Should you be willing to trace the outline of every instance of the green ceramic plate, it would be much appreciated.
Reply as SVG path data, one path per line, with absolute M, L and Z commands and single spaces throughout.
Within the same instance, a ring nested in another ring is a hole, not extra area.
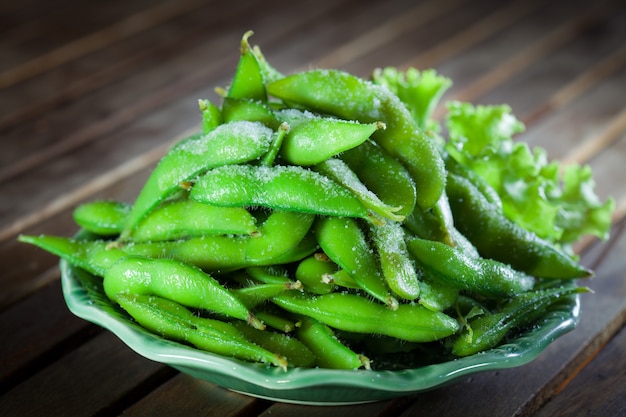
M 515 367 L 528 363 L 535 358 L 553 341 L 576 326 L 579 318 L 579 297 L 573 297 L 552 311 L 538 324 L 504 345 L 486 352 L 463 358 L 406 370 L 392 371 L 344 371 L 324 369 L 290 369 L 286 371 L 273 367 L 248 363 L 205 352 L 161 338 L 141 328 L 107 299 L 98 280 L 62 260 L 60 264 L 64 297 L 71 312 L 79 317 L 108 329 L 139 354 L 149 359 L 169 365 L 183 372 L 234 391 L 257 397 L 292 403 L 333 405 L 360 403 L 381 400 L 433 389 L 467 377 L 475 373 Z

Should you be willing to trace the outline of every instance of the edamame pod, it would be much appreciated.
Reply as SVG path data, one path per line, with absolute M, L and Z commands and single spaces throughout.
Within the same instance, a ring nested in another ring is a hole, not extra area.
M 261 282 L 268 284 L 286 284 L 290 282 L 293 282 L 290 277 L 288 272 L 285 268 L 280 266 L 273 265 L 271 266 L 254 266 L 245 268 L 245 273 L 255 280 Z
M 286 263 L 304 258 L 314 251 L 317 245 L 315 241 L 305 239 L 314 217 L 308 214 L 278 211 L 274 211 L 265 221 L 254 235 L 206 235 L 175 241 L 132 242 L 120 243 L 119 247 L 128 254 L 157 258 L 168 257 L 193 265 L 207 271 L 230 271 L 254 265 L 268 265 Z
M 325 294 L 333 291 L 335 287 L 334 284 L 325 281 L 323 277 L 334 273 L 338 270 L 338 266 L 333 262 L 323 253 L 317 253 L 306 258 L 299 262 L 295 272 L 295 278 L 302 283 L 305 290 L 311 293 L 318 294 Z
M 363 124 L 351 121 L 338 119 L 312 117 L 294 125 L 290 123 L 290 130 L 286 136 L 280 152 L 281 157 L 290 164 L 304 166 L 316 165 L 342 152 L 355 147 L 367 140 L 375 131 L 383 126 L 378 123 L 371 123 Z
M 233 326 L 237 328 L 246 338 L 255 344 L 269 351 L 277 353 L 286 359 L 289 366 L 300 367 L 311 367 L 315 365 L 316 358 L 313 352 L 301 341 L 294 337 L 282 333 L 278 333 L 271 331 L 260 331 L 249 326 L 243 325 L 239 322 L 233 322 Z
M 381 304 L 372 302 L 366 298 L 358 295 L 337 292 L 323 295 L 312 296 L 308 294 L 296 292 L 288 292 L 272 298 L 272 302 L 290 312 L 311 317 L 333 328 L 350 332 L 377 334 L 381 334 L 408 341 L 423 342 L 429 342 L 441 339 L 454 334 L 459 328 L 457 321 L 442 312 L 431 311 L 418 304 L 400 304 L 397 309 L 392 310 Z
M 257 233 L 248 241 L 248 245 L 246 251 L 246 260 L 252 264 L 279 257 L 287 253 L 301 242 L 311 227 L 315 216 L 310 214 L 285 211 L 275 210 L 272 213 L 259 228 Z
M 460 232 L 469 239 L 483 257 L 494 259 L 509 264 L 514 268 L 536 277 L 549 278 L 578 278 L 590 276 L 591 272 L 578 263 L 571 257 L 535 234 L 520 227 L 505 217 L 501 210 L 496 206 L 490 203 L 485 196 L 476 189 L 468 179 L 449 173 L 447 189 L 455 222 Z
M 225 272 L 239 269 L 248 265 L 246 259 L 246 252 L 250 236 L 213 236 L 208 235 L 176 241 L 132 242 L 123 243 L 119 245 L 125 254 L 153 258 L 169 258 L 189 264 L 208 272 Z
M 588 291 L 586 287 L 575 287 L 570 286 L 529 292 L 521 294 L 507 302 L 499 311 L 489 314 L 481 315 L 470 321 L 453 344 L 452 353 L 458 356 L 467 356 L 497 346 L 512 329 L 530 324 L 545 314 L 548 307 L 567 296 Z
M 265 166 L 238 165 L 215 168 L 209 171 L 198 179 L 191 190 L 190 198 L 203 203 L 226 206 L 262 206 L 281 210 L 324 215 L 358 217 L 373 220 L 369 210 L 353 195 L 347 190 L 323 175 L 299 166 Z
M 199 108 L 202 114 L 202 133 L 206 135 L 215 128 L 222 123 L 222 115 L 219 108 L 214 104 L 208 100 L 204 99 L 200 99 L 198 102 Z
M 344 270 L 349 273 L 363 291 L 385 304 L 388 308 L 393 310 L 398 308 L 398 302 L 390 293 L 382 275 L 376 256 L 370 249 L 367 239 L 356 221 L 350 218 L 334 217 L 324 217 L 317 220 L 314 227 L 315 235 L 320 246 L 326 255 Z
M 332 330 L 324 324 L 316 320 L 309 317 L 302 317 L 301 324 L 296 331 L 296 335 L 301 342 L 315 355 L 315 365 L 322 368 L 355 370 L 360 368 L 371 369 L 369 359 L 364 355 L 355 352 L 339 340 Z
M 231 294 L 241 301 L 244 305 L 250 309 L 252 309 L 271 298 L 285 291 L 292 290 L 298 290 L 302 289 L 302 284 L 296 280 L 295 282 L 289 282 L 285 284 L 262 284 L 250 285 L 245 287 L 232 289 L 230 290 Z
M 154 209 L 146 215 L 129 235 L 129 240 L 137 242 L 171 240 L 208 235 L 251 235 L 257 231 L 256 219 L 243 207 L 220 207 L 196 202 L 192 200 L 177 200 L 164 203 Z
M 419 283 L 420 287 L 420 293 L 418 303 L 428 309 L 434 311 L 445 311 L 453 307 L 458 299 L 460 291 L 459 287 L 448 284 L 440 280 L 431 279 L 428 275 L 424 274 Z
M 495 260 L 468 256 L 463 252 L 440 242 L 416 238 L 408 241 L 409 250 L 423 267 L 431 272 L 430 276 L 434 279 L 441 280 L 447 284 L 490 298 L 506 298 L 530 290 L 534 284 L 534 278 L 511 267 Z
M 252 326 L 263 330 L 264 326 L 243 303 L 229 292 L 216 280 L 196 267 L 171 259 L 156 259 L 133 256 L 128 256 L 118 261 L 105 272 L 103 283 L 105 294 L 114 301 L 119 294 L 154 295 L 174 301 L 188 307 L 204 309 L 248 322 Z
M 414 300 L 419 296 L 420 290 L 419 277 L 413 261 L 410 257 L 405 240 L 405 235 L 404 230 L 399 223 L 387 221 L 383 225 L 370 227 L 370 234 L 372 238 L 373 245 L 377 253 L 382 274 L 387 285 L 395 295 L 408 300 Z
M 131 206 L 125 203 L 107 200 L 105 201 L 95 201 L 82 204 L 77 207 L 73 212 L 73 220 L 83 229 L 101 236 L 114 236 L 119 234 L 122 230 L 131 208 Z
M 369 140 L 362 144 L 343 153 L 339 156 L 359 178 L 367 188 L 375 194 L 389 207 L 397 207 L 396 215 L 406 216 L 413 212 L 416 202 L 417 193 L 415 184 L 410 174 L 402 164 L 373 141 Z
M 395 213 L 402 207 L 390 207 L 378 198 L 378 196 L 368 189 L 346 163 L 339 159 L 331 158 L 318 164 L 313 167 L 314 170 L 331 179 L 349 190 L 366 207 L 372 212 L 384 218 L 394 221 L 400 222 L 404 220 L 404 216 Z M 383 223 L 382 219 L 379 223 Z
M 230 97 L 224 97 L 221 110 L 224 123 L 239 121 L 249 121 L 262 123 L 269 128 L 275 130 L 280 126 L 281 122 L 277 119 L 272 111 L 266 103 L 257 100 L 245 99 L 238 99 Z
M 228 97 L 249 99 L 267 101 L 267 96 L 263 74 L 256 55 L 248 42 L 248 38 L 254 33 L 251 31 L 247 31 L 242 38 L 240 49 L 240 59 L 234 76 L 228 91 Z
M 189 343 L 200 349 L 217 354 L 254 362 L 271 363 L 283 369 L 287 369 L 287 361 L 284 356 L 274 353 L 246 339 L 245 335 L 236 327 L 228 323 L 217 320 L 198 317 L 178 303 L 156 296 L 132 294 L 118 294 L 116 300 L 124 310 L 146 329 L 169 339 Z
M 160 161 L 149 177 L 139 194 L 130 213 L 121 236 L 122 241 L 127 239 L 131 232 L 146 214 L 178 188 L 182 182 L 190 181 L 203 172 L 214 167 L 245 162 L 257 159 L 268 150 L 272 134 L 270 129 L 257 122 L 240 121 L 220 125 L 206 135 L 197 134 L 182 140 L 171 149 Z
M 289 333 L 294 331 L 299 326 L 299 322 L 296 322 L 289 317 L 285 317 L 284 312 L 281 310 L 277 312 L 264 308 L 268 306 L 273 307 L 277 310 L 280 310 L 274 305 L 265 304 L 255 309 L 255 314 L 266 326 L 284 333 Z
M 383 122 L 387 129 L 378 131 L 372 136 L 384 149 L 404 163 L 415 181 L 418 190 L 417 201 L 420 207 L 425 210 L 435 205 L 444 191 L 445 185 L 445 170 L 442 158 L 433 141 L 423 134 L 403 103 L 387 89 L 342 71 L 332 70 L 312 70 L 291 75 L 270 83 L 267 87 L 268 93 L 285 101 L 300 104 L 312 110 L 335 115 L 348 120 L 357 120 L 363 123 Z
M 17 239 L 21 242 L 28 243 L 34 245 L 66 260 L 71 264 L 87 271 L 95 275 L 102 277 L 109 268 L 115 263 L 127 255 L 109 241 L 101 240 L 86 240 L 46 235 L 33 236 L 25 235 L 20 235 Z

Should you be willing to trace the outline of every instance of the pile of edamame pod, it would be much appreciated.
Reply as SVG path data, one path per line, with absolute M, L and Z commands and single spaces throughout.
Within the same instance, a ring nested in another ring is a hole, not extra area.
M 285 76 L 272 67 L 258 48 L 249 45 L 247 32 L 242 39 L 240 59 L 230 86 L 217 90 L 223 99 L 219 106 L 207 100 L 199 100 L 203 131 L 178 141 L 161 159 L 132 204 L 116 201 L 93 201 L 77 207 L 73 217 L 82 230 L 80 237 L 20 236 L 20 240 L 41 247 L 101 280 L 104 294 L 144 328 L 163 337 L 221 355 L 275 367 L 317 367 L 343 369 L 390 369 L 470 355 L 498 346 L 517 331 L 543 317 L 551 307 L 586 288 L 573 284 L 575 279 L 592 275 L 567 248 L 524 228 L 506 216 L 499 194 L 460 158 L 453 157 L 438 124 L 429 116 L 450 81 L 429 71 L 380 69 L 368 80 L 337 70 L 312 69 Z

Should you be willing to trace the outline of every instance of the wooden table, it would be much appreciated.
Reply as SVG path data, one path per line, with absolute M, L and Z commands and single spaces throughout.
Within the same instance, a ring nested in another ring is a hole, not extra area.
M 19 0 L 0 4 L 0 217 L 0 416 L 150 415 L 296 416 L 330 415 L 395 416 L 626 415 L 626 279 L 626 236 L 624 229 L 626 183 L 626 2 L 615 0 L 594 1 L 570 0 L 541 1 L 393 0 L 281 1 L 123 0 L 82 2 L 76 0 Z M 579 247 L 584 264 L 596 270 L 596 277 L 586 282 L 596 293 L 582 296 L 582 318 L 577 329 L 559 339 L 529 365 L 505 371 L 482 373 L 447 387 L 402 398 L 363 405 L 326 407 L 288 405 L 244 396 L 192 378 L 137 355 L 111 334 L 70 314 L 62 298 L 57 258 L 15 241 L 18 233 L 72 235 L 76 230 L 70 213 L 81 202 L 102 198 L 132 201 L 154 164 L 172 142 L 198 125 L 197 98 L 218 100 L 213 87 L 227 85 L 237 63 L 239 39 L 248 28 L 256 32 L 251 42 L 261 45 L 270 63 L 285 73 L 313 66 L 344 69 L 364 77 L 378 66 L 434 68 L 455 81 L 444 98 L 492 104 L 508 103 L 528 128 L 519 138 L 546 148 L 552 158 L 587 163 L 593 167 L 600 197 L 614 196 L 617 205 L 611 237 L 607 242 L 589 240 Z

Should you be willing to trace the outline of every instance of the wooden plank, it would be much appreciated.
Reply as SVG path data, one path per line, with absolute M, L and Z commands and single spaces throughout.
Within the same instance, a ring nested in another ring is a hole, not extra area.
M 402 38 L 413 31 L 418 27 L 425 25 L 462 6 L 467 0 L 450 0 L 445 2 L 431 0 L 426 2 L 422 2 L 407 10 L 401 10 L 391 18 L 381 20 L 373 24 L 371 28 L 355 34 L 346 42 L 335 46 L 323 56 L 315 60 L 315 65 L 322 68 L 341 68 L 363 56 L 386 50 L 388 45 L 394 44 Z
M 626 83 L 626 64 L 621 71 L 601 80 L 595 87 L 585 93 L 583 97 L 552 113 L 549 118 L 539 120 L 519 137 L 532 145 L 539 144 L 546 149 L 551 158 L 584 159 L 589 159 L 583 155 L 574 156 L 573 152 L 576 146 L 581 143 L 599 143 L 604 146 L 618 140 L 624 130 L 623 99 L 620 88 Z M 597 153 L 600 149 L 596 147 L 583 151 Z
M 140 56 L 141 68 L 122 67 L 126 72 L 115 72 L 112 82 L 88 94 L 84 94 L 62 106 L 52 108 L 37 118 L 37 123 L 31 123 L 9 128 L 3 133 L 8 143 L 0 161 L 4 166 L 0 173 L 0 181 L 6 180 L 92 139 L 96 136 L 104 134 L 183 95 L 193 92 L 197 100 L 200 91 L 210 93 L 210 88 L 203 89 L 202 85 L 214 77 L 217 68 L 225 75 L 227 62 L 234 68 L 238 54 L 239 38 L 244 31 L 233 31 L 219 33 L 219 19 L 224 18 L 234 19 L 243 9 L 235 3 L 235 7 L 225 10 L 225 15 L 211 14 L 204 23 L 205 33 L 199 37 L 211 39 L 204 43 L 192 42 L 187 43 L 170 42 L 148 54 Z M 204 65 L 197 61 L 200 56 L 213 56 L 212 60 Z M 61 86 L 49 85 L 45 90 L 60 91 Z M 241 19 L 243 25 L 251 23 L 249 19 Z M 125 52 L 132 55 L 132 49 Z M 225 39 L 232 39 L 230 44 Z M 33 92 L 26 95 L 32 96 Z
M 68 13 L 71 8 L 76 6 L 76 0 L 59 0 L 54 2 L 42 2 L 39 0 L 25 0 L 18 2 L 4 2 L 0 3 L 0 37 L 23 39 L 33 36 L 28 29 L 28 22 L 40 22 L 51 18 L 59 13 Z
M 62 236 L 72 236 L 78 231 L 78 227 L 73 220 L 72 213 L 75 206 L 83 202 L 96 200 L 109 199 L 132 202 L 149 175 L 156 161 L 165 150 L 166 145 L 143 155 L 139 158 L 133 159 L 102 176 L 82 184 L 60 198 L 41 208 L 31 216 L 27 216 L 3 230 L 4 234 L 0 241 L 0 264 L 4 265 L 3 273 L 0 277 L 0 286 L 4 289 L 0 294 L 0 312 L 4 309 L 52 281 L 58 279 L 58 258 L 38 248 L 18 242 L 16 234 L 46 234 Z
M 481 104 L 508 103 L 524 122 L 529 123 L 543 112 L 560 108 L 572 101 L 584 97 L 591 88 L 600 81 L 617 73 L 626 71 L 626 28 L 623 23 L 626 19 L 626 6 L 618 5 L 605 15 L 591 21 L 580 29 L 575 38 L 570 39 L 550 53 L 540 56 L 533 62 L 529 62 L 525 69 L 496 89 L 480 95 L 476 101 Z M 537 109 L 536 103 L 546 103 Z M 524 95 L 518 92 L 524 90 Z
M 296 405 L 281 403 L 277 403 L 273 405 L 260 415 L 260 417 L 286 417 L 296 415 L 300 417 L 341 417 L 349 415 L 356 415 L 364 417 L 385 416 L 398 416 L 411 402 L 411 397 L 405 397 L 396 399 L 362 404 L 335 406 L 324 406 Z
M 105 411 L 111 414 L 119 412 L 119 408 L 127 406 L 129 400 L 142 393 L 148 392 L 173 376 L 176 372 L 168 367 L 145 359 L 132 351 L 111 333 L 105 332 L 89 341 L 75 350 L 46 367 L 19 385 L 0 396 L 0 415 L 39 416 L 91 416 Z
M 9 35 L 9 42 L 3 44 L 4 59 L 0 63 L 0 89 L 19 82 L 60 63 L 102 47 L 115 40 L 115 35 L 120 35 L 137 27 L 136 20 L 127 21 L 129 15 L 141 14 L 144 10 L 156 8 L 154 2 L 139 0 L 131 2 L 118 0 L 106 2 L 79 3 L 44 20 L 31 22 L 26 21 L 27 30 L 23 32 L 31 36 L 21 38 Z M 168 3 L 162 1 L 161 5 Z
M 0 116 L 0 130 L 49 112 L 79 97 L 135 72 L 144 71 L 164 56 L 172 55 L 172 51 L 180 51 L 202 42 L 207 37 L 211 27 L 220 23 L 219 16 L 224 19 L 231 19 L 251 5 L 249 1 L 231 2 L 221 7 L 219 15 L 212 13 L 217 6 L 215 2 L 200 2 L 193 0 L 185 2 L 177 2 L 175 7 L 161 7 L 146 11 L 142 16 L 146 21 L 131 28 L 135 33 L 119 33 L 117 37 L 128 35 L 121 43 L 111 41 L 110 45 L 49 68 L 16 85 L 3 89 L 0 93 L 0 107 L 5 107 L 6 111 Z
M 25 379 L 64 354 L 69 350 L 92 337 L 99 332 L 98 328 L 72 315 L 65 306 L 57 270 L 56 280 L 20 303 L 0 314 L 0 332 L 5 336 L 0 347 L 0 354 L 3 359 L 3 365 L 0 369 L 0 391 L 5 391 Z
M 578 415 L 583 414 L 590 417 L 619 416 L 626 414 L 626 368 L 626 356 L 622 353 L 626 352 L 626 329 L 622 328 L 615 338 L 610 341 L 607 346 L 602 346 L 589 365 L 583 369 L 581 373 L 534 415 L 538 417 L 553 417 Z
M 236 19 L 238 24 L 229 26 L 229 30 L 222 30 L 216 25 L 206 25 L 214 31 L 215 36 L 205 35 L 211 40 L 181 51 L 170 51 L 171 56 L 152 56 L 155 61 L 146 70 L 127 77 L 115 85 L 111 85 L 62 107 L 39 119 L 38 124 L 21 126 L 5 133 L 8 143 L 6 153 L 2 156 L 7 161 L 15 161 L 0 171 L 0 181 L 5 181 L 40 165 L 54 157 L 73 149 L 123 126 L 146 114 L 183 96 L 194 106 L 198 97 L 215 98 L 212 89 L 220 83 L 227 83 L 234 72 L 238 53 L 238 46 L 241 35 L 253 24 L 262 33 L 276 27 L 281 28 L 267 39 L 267 44 L 288 39 L 288 34 L 297 29 L 296 25 L 289 23 L 288 16 L 295 10 L 281 7 L 277 12 L 263 15 L 248 14 Z M 309 3 L 312 12 L 307 15 L 312 19 L 320 14 L 333 12 L 333 7 L 317 8 L 314 3 Z M 199 57 L 219 57 L 201 61 Z M 306 11 L 301 4 L 298 9 L 302 12 Z
M 431 22 L 425 25 L 415 27 L 413 31 L 399 39 L 395 39 L 393 43 L 385 48 L 385 53 L 389 55 L 383 64 L 372 62 L 375 55 L 353 62 L 349 68 L 361 66 L 370 66 L 392 65 L 402 68 L 414 67 L 420 69 L 431 68 L 480 42 L 493 36 L 500 31 L 537 9 L 546 6 L 538 2 L 482 2 L 465 5 L 452 13 L 447 13 L 441 21 Z
M 189 416 L 187 417 L 213 415 L 222 417 L 252 415 L 267 407 L 267 402 L 223 389 L 212 384 L 183 374 L 179 374 L 156 389 L 122 412 L 126 416 Z
M 538 37 L 530 37 L 520 45 L 519 49 L 509 46 L 510 54 L 496 62 L 490 61 L 491 68 L 487 69 L 460 88 L 453 88 L 450 93 L 450 99 L 475 102 L 480 97 L 486 94 L 519 74 L 529 66 L 549 55 L 562 46 L 570 42 L 586 28 L 601 22 L 610 12 L 606 2 L 596 2 L 588 6 L 570 9 L 576 13 L 566 18 L 559 17 L 555 20 L 538 18 L 545 32 L 547 22 L 549 31 Z M 443 108 L 439 108 L 435 114 L 441 116 Z M 510 93 L 505 100 L 500 102 L 509 102 Z M 607 2 L 614 5 L 614 2 Z

